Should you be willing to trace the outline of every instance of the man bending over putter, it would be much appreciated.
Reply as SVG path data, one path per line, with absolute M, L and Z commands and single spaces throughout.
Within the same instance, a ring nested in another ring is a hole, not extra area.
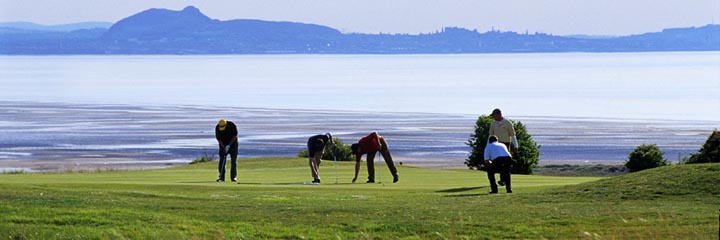
M 321 159 L 322 156 L 326 147 L 332 144 L 332 136 L 329 132 L 324 135 L 316 135 L 309 138 L 307 143 L 309 163 L 311 171 L 312 176 L 314 179 L 311 183 L 320 183 L 319 170 L 319 166 L 322 160 Z
M 231 158 L 231 170 L 230 177 L 233 182 L 237 182 L 237 159 L 238 151 L 237 134 L 238 134 L 236 126 L 232 121 L 226 121 L 225 119 L 221 119 L 215 128 L 215 133 L 219 148 L 219 159 L 218 168 L 219 174 L 217 182 L 225 182 L 225 170 L 227 154 L 230 154 Z
M 374 159 L 377 152 L 380 152 L 393 176 L 393 182 L 396 183 L 399 179 L 398 173 L 391 156 L 388 145 L 384 138 L 376 132 L 372 132 L 372 133 L 360 139 L 357 144 L 352 144 L 351 147 L 352 152 L 356 157 L 355 174 L 352 183 L 356 182 L 360 166 L 361 159 L 363 154 L 367 154 L 368 179 L 367 183 L 375 183 L 375 178 Z

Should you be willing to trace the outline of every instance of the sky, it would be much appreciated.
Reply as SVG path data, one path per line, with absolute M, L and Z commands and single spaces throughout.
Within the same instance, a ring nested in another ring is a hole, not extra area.
M 256 19 L 274 21 L 288 21 L 319 24 L 335 28 L 343 32 L 372 33 L 428 33 L 440 30 L 444 27 L 452 26 L 474 29 L 483 32 L 493 29 L 521 32 L 539 32 L 561 35 L 583 34 L 592 35 L 625 35 L 659 31 L 666 28 L 701 26 L 720 22 L 720 0 L 544 0 L 334 0 L 122 0 L 0 0 L 0 22 L 26 21 L 48 25 L 92 21 L 116 22 L 131 15 L 150 8 L 162 8 L 178 10 L 190 5 L 198 7 L 203 13 L 214 19 L 224 20 L 237 19 Z

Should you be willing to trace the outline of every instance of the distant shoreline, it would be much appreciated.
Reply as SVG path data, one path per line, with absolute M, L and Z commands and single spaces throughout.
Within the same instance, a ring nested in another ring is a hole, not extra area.
M 84 57 L 106 57 L 115 56 L 120 57 L 124 56 L 131 57 L 170 57 L 174 56 L 185 57 L 195 57 L 212 56 L 221 57 L 244 56 L 281 56 L 285 55 L 292 56 L 331 56 L 335 55 L 340 56 L 400 56 L 404 55 L 413 56 L 419 56 L 426 55 L 431 56 L 435 55 L 439 56 L 446 55 L 521 55 L 544 54 L 630 54 L 653 53 L 693 53 L 720 52 L 720 49 L 700 50 L 684 49 L 686 50 L 663 50 L 641 51 L 566 51 L 544 52 L 540 51 L 534 52 L 441 52 L 392 53 L 365 53 L 361 52 L 355 53 L 305 53 L 283 52 L 261 53 L 212 53 L 194 54 L 172 53 L 164 53 L 160 54 L 144 53 L 95 54 L 79 53 L 62 53 L 40 54 L 9 54 L 0 52 L 0 57 Z
M 551 34 L 493 30 L 485 32 L 456 27 L 444 27 L 438 32 L 422 34 L 381 34 L 345 33 L 327 26 L 295 22 L 268 21 L 251 19 L 215 20 L 205 15 L 196 7 L 188 6 L 179 11 L 155 8 L 146 10 L 120 20 L 108 28 L 92 28 L 64 32 L 21 29 L 12 26 L 0 28 L 0 54 L 97 54 L 101 55 L 116 54 L 180 54 L 184 55 L 207 54 L 323 54 L 327 53 L 336 54 L 350 53 L 371 54 L 424 53 L 487 53 L 572 52 L 638 52 L 661 51 L 695 51 L 720 50 L 717 42 L 720 37 L 720 25 L 710 24 L 698 27 L 671 28 L 660 31 L 608 38 L 597 38 L 557 36 Z
M 211 129 L 219 118 L 229 116 L 240 125 L 240 157 L 263 156 L 294 156 L 305 147 L 306 137 L 316 133 L 330 131 L 347 144 L 375 129 L 387 137 L 397 164 L 439 169 L 465 169 L 464 163 L 469 148 L 464 144 L 477 117 L 420 113 L 375 113 L 246 108 L 214 108 L 194 106 L 158 107 L 144 107 L 114 104 L 79 104 L 0 101 L 0 131 L 7 133 L 4 143 L 0 148 L 0 169 L 25 169 L 29 171 L 55 171 L 74 170 L 158 168 L 183 165 L 204 154 L 216 155 Z M 665 121 L 626 120 L 604 121 L 582 119 L 537 117 L 518 117 L 527 126 L 535 141 L 542 145 L 539 165 L 617 165 L 622 163 L 630 150 L 641 143 L 657 142 L 662 150 L 670 150 L 692 152 L 698 149 L 707 136 L 705 131 L 717 122 L 696 123 Z M 617 145 L 606 137 L 617 134 L 631 134 L 623 139 L 625 144 Z M 588 124 L 602 129 L 599 133 L 585 132 Z M 322 112 L 325 117 L 319 121 L 313 117 Z M 675 162 L 675 155 L 666 153 L 665 157 Z M 564 132 L 564 136 L 555 136 L 559 132 Z M 565 157 L 558 160 L 552 156 Z
M 108 157 L 108 158 L 74 159 L 56 159 L 39 161 L 27 160 L 0 160 L 0 174 L 18 172 L 71 172 L 96 171 L 136 170 L 166 168 L 187 165 L 192 159 L 187 161 L 178 159 L 174 160 L 142 161 L 139 157 L 136 161 L 132 158 Z M 447 161 L 446 159 L 438 158 L 430 159 L 426 158 L 419 161 L 417 158 L 398 157 L 394 159 L 396 165 L 400 165 L 433 169 L 469 169 L 462 161 Z M 609 166 L 623 165 L 623 161 L 607 161 L 595 160 L 591 161 L 569 160 L 541 160 L 537 167 L 560 166 L 592 166 L 596 165 Z M 243 160 L 248 159 L 271 157 L 290 157 L 288 156 L 264 156 L 260 157 L 238 157 L 238 166 L 242 169 Z M 376 170 L 381 171 L 385 169 L 385 163 L 376 160 Z M 304 157 L 297 160 L 302 161 L 306 160 Z M 322 165 L 326 168 L 332 165 Z M 362 162 L 362 167 L 366 164 Z M 342 161 L 346 163 L 350 161 Z

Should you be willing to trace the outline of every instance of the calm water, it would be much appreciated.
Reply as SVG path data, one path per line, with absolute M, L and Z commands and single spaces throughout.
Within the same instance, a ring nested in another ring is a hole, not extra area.
M 594 161 L 621 162 L 639 144 L 658 144 L 670 161 L 698 150 L 711 130 L 720 126 L 720 52 L 696 53 L 613 53 L 443 55 L 271 55 L 249 56 L 94 56 L 0 57 L 0 168 L 57 169 L 59 164 L 106 164 L 122 167 L 152 163 L 158 165 L 183 163 L 206 152 L 214 153 L 214 142 L 211 130 L 218 118 L 225 117 L 236 121 L 240 128 L 241 156 L 295 155 L 303 147 L 309 135 L 331 131 L 348 143 L 376 129 L 390 139 L 395 155 L 405 162 L 460 167 L 469 150 L 465 144 L 476 117 L 500 106 L 511 119 L 522 121 L 542 148 L 541 161 Z
M 495 107 L 501 107 L 508 116 L 541 116 L 705 120 L 720 120 L 720 52 L 674 52 L 670 53 L 590 53 L 439 55 L 262 55 L 240 56 L 98 56 L 0 57 L 0 93 L 4 100 L 55 102 L 173 105 L 180 104 L 237 107 L 443 113 L 462 114 L 486 114 Z

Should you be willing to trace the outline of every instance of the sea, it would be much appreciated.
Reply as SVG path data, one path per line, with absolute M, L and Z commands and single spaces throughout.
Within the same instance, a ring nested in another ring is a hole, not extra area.
M 308 136 L 329 132 L 349 144 L 374 130 L 386 137 L 395 158 L 407 164 L 439 168 L 462 168 L 470 150 L 466 143 L 479 115 L 488 115 L 494 108 L 501 108 L 508 119 L 522 122 L 540 147 L 540 164 L 621 164 L 634 148 L 642 144 L 657 144 L 670 161 L 676 162 L 699 149 L 713 129 L 720 127 L 720 52 L 650 52 L 646 53 L 577 53 L 402 55 L 250 55 L 74 56 L 0 56 L 0 170 L 50 171 L 89 168 L 149 168 L 185 164 L 198 156 L 217 154 L 212 128 L 221 117 L 233 121 L 239 126 L 240 157 L 275 156 L 294 156 L 303 149 Z

